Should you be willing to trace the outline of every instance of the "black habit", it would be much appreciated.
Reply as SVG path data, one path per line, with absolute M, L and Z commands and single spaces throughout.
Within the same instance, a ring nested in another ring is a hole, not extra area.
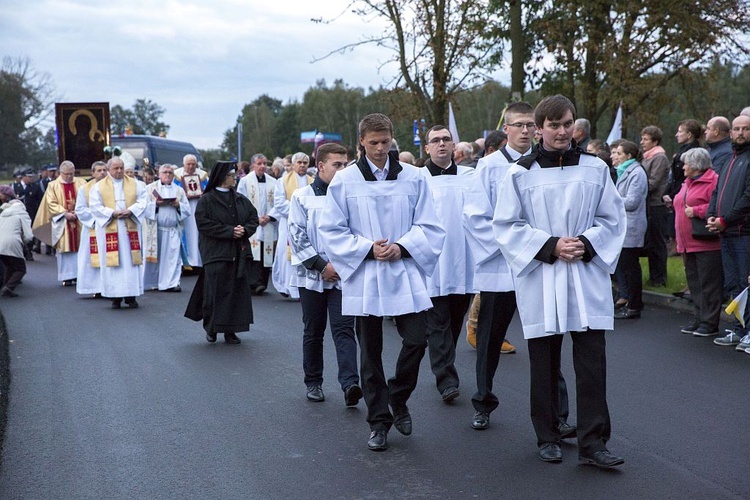
M 232 189 L 225 191 L 213 189 L 204 193 L 199 200 L 195 214 L 199 235 L 199 248 L 203 263 L 203 267 L 190 299 L 185 316 L 196 321 L 203 319 L 203 326 L 207 333 L 232 332 L 248 331 L 253 319 L 249 273 L 252 255 L 247 238 L 255 233 L 259 223 L 256 209 L 249 200 Z M 233 238 L 233 228 L 238 225 L 244 226 L 245 236 L 238 239 Z

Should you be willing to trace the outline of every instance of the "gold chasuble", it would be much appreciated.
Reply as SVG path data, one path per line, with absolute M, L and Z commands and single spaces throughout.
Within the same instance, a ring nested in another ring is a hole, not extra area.
M 126 225 L 132 261 L 134 265 L 142 265 L 141 249 L 136 222 L 132 218 L 118 219 L 113 217 L 105 228 L 106 246 L 106 267 L 119 267 L 119 252 L 118 221 L 123 220 Z M 108 208 L 117 210 L 114 189 L 114 184 L 111 177 L 108 176 L 99 182 L 99 190 L 101 194 L 102 204 Z M 123 176 L 123 189 L 126 207 L 134 205 L 137 200 L 137 184 L 135 180 L 127 176 Z
M 286 174 L 283 180 L 284 189 L 287 202 L 291 200 L 292 195 L 296 189 L 301 188 L 298 184 L 298 174 L 293 170 Z M 287 237 L 286 252 L 286 260 L 291 262 L 291 247 Z M 310 185 L 314 181 L 314 177 L 310 175 L 306 175 L 307 185 Z
M 54 246 L 58 252 L 64 253 L 71 252 L 77 252 L 80 242 L 80 231 L 81 225 L 79 221 L 68 221 L 62 216 L 67 212 L 75 212 L 77 192 L 87 182 L 82 179 L 75 178 L 73 182 L 68 184 L 64 183 L 60 179 L 50 182 L 46 190 L 33 224 L 35 236 L 49 246 Z

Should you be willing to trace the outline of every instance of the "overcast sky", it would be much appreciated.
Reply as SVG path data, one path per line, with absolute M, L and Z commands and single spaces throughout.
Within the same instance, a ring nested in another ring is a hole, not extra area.
M 329 84 L 340 77 L 349 85 L 366 89 L 391 82 L 394 66 L 378 69 L 391 54 L 373 46 L 362 46 L 344 55 L 336 55 L 317 63 L 310 62 L 339 47 L 359 40 L 362 32 L 377 33 L 383 26 L 347 13 L 328 26 L 312 23 L 314 17 L 335 17 L 350 3 L 346 0 L 305 1 L 241 0 L 90 1 L 74 0 L 0 0 L 0 56 L 29 57 L 35 71 L 49 73 L 62 102 L 104 102 L 130 108 L 137 98 L 148 98 L 166 109 L 163 119 L 170 127 L 169 138 L 191 142 L 198 148 L 216 148 L 222 141 L 224 132 L 233 126 L 243 106 L 265 93 L 286 102 L 290 99 L 301 100 L 304 92 L 323 77 Z

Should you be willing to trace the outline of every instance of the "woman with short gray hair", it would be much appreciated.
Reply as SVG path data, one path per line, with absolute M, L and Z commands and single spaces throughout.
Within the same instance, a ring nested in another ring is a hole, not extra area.
M 723 282 L 723 272 L 719 237 L 704 231 L 709 203 L 719 177 L 711 168 L 711 160 L 708 151 L 702 148 L 694 148 L 682 153 L 681 158 L 685 180 L 674 199 L 676 246 L 683 259 L 687 283 L 693 300 L 694 318 L 691 324 L 681 328 L 682 333 L 705 337 L 717 335 L 721 309 Z

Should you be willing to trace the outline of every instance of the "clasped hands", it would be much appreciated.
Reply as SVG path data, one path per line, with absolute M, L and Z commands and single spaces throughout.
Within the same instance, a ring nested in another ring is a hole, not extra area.
M 553 253 L 554 256 L 567 262 L 574 262 L 582 260 L 585 251 L 585 247 L 583 243 L 579 238 L 569 237 L 562 237 L 558 240 Z
M 126 209 L 122 210 L 117 209 L 119 210 L 114 210 L 112 214 L 112 217 L 116 219 L 122 219 L 130 217 L 133 213 L 131 211 Z
M 238 225 L 233 228 L 233 237 L 234 239 L 238 239 L 243 237 L 245 233 L 244 227 L 242 225 Z
M 321 277 L 322 277 L 324 281 L 330 282 L 334 282 L 340 280 L 339 276 L 330 262 L 329 262 L 321 273 Z
M 386 261 L 394 261 L 401 258 L 401 249 L 396 243 L 388 244 L 388 239 L 383 239 L 377 240 L 373 243 L 373 253 L 375 260 Z

